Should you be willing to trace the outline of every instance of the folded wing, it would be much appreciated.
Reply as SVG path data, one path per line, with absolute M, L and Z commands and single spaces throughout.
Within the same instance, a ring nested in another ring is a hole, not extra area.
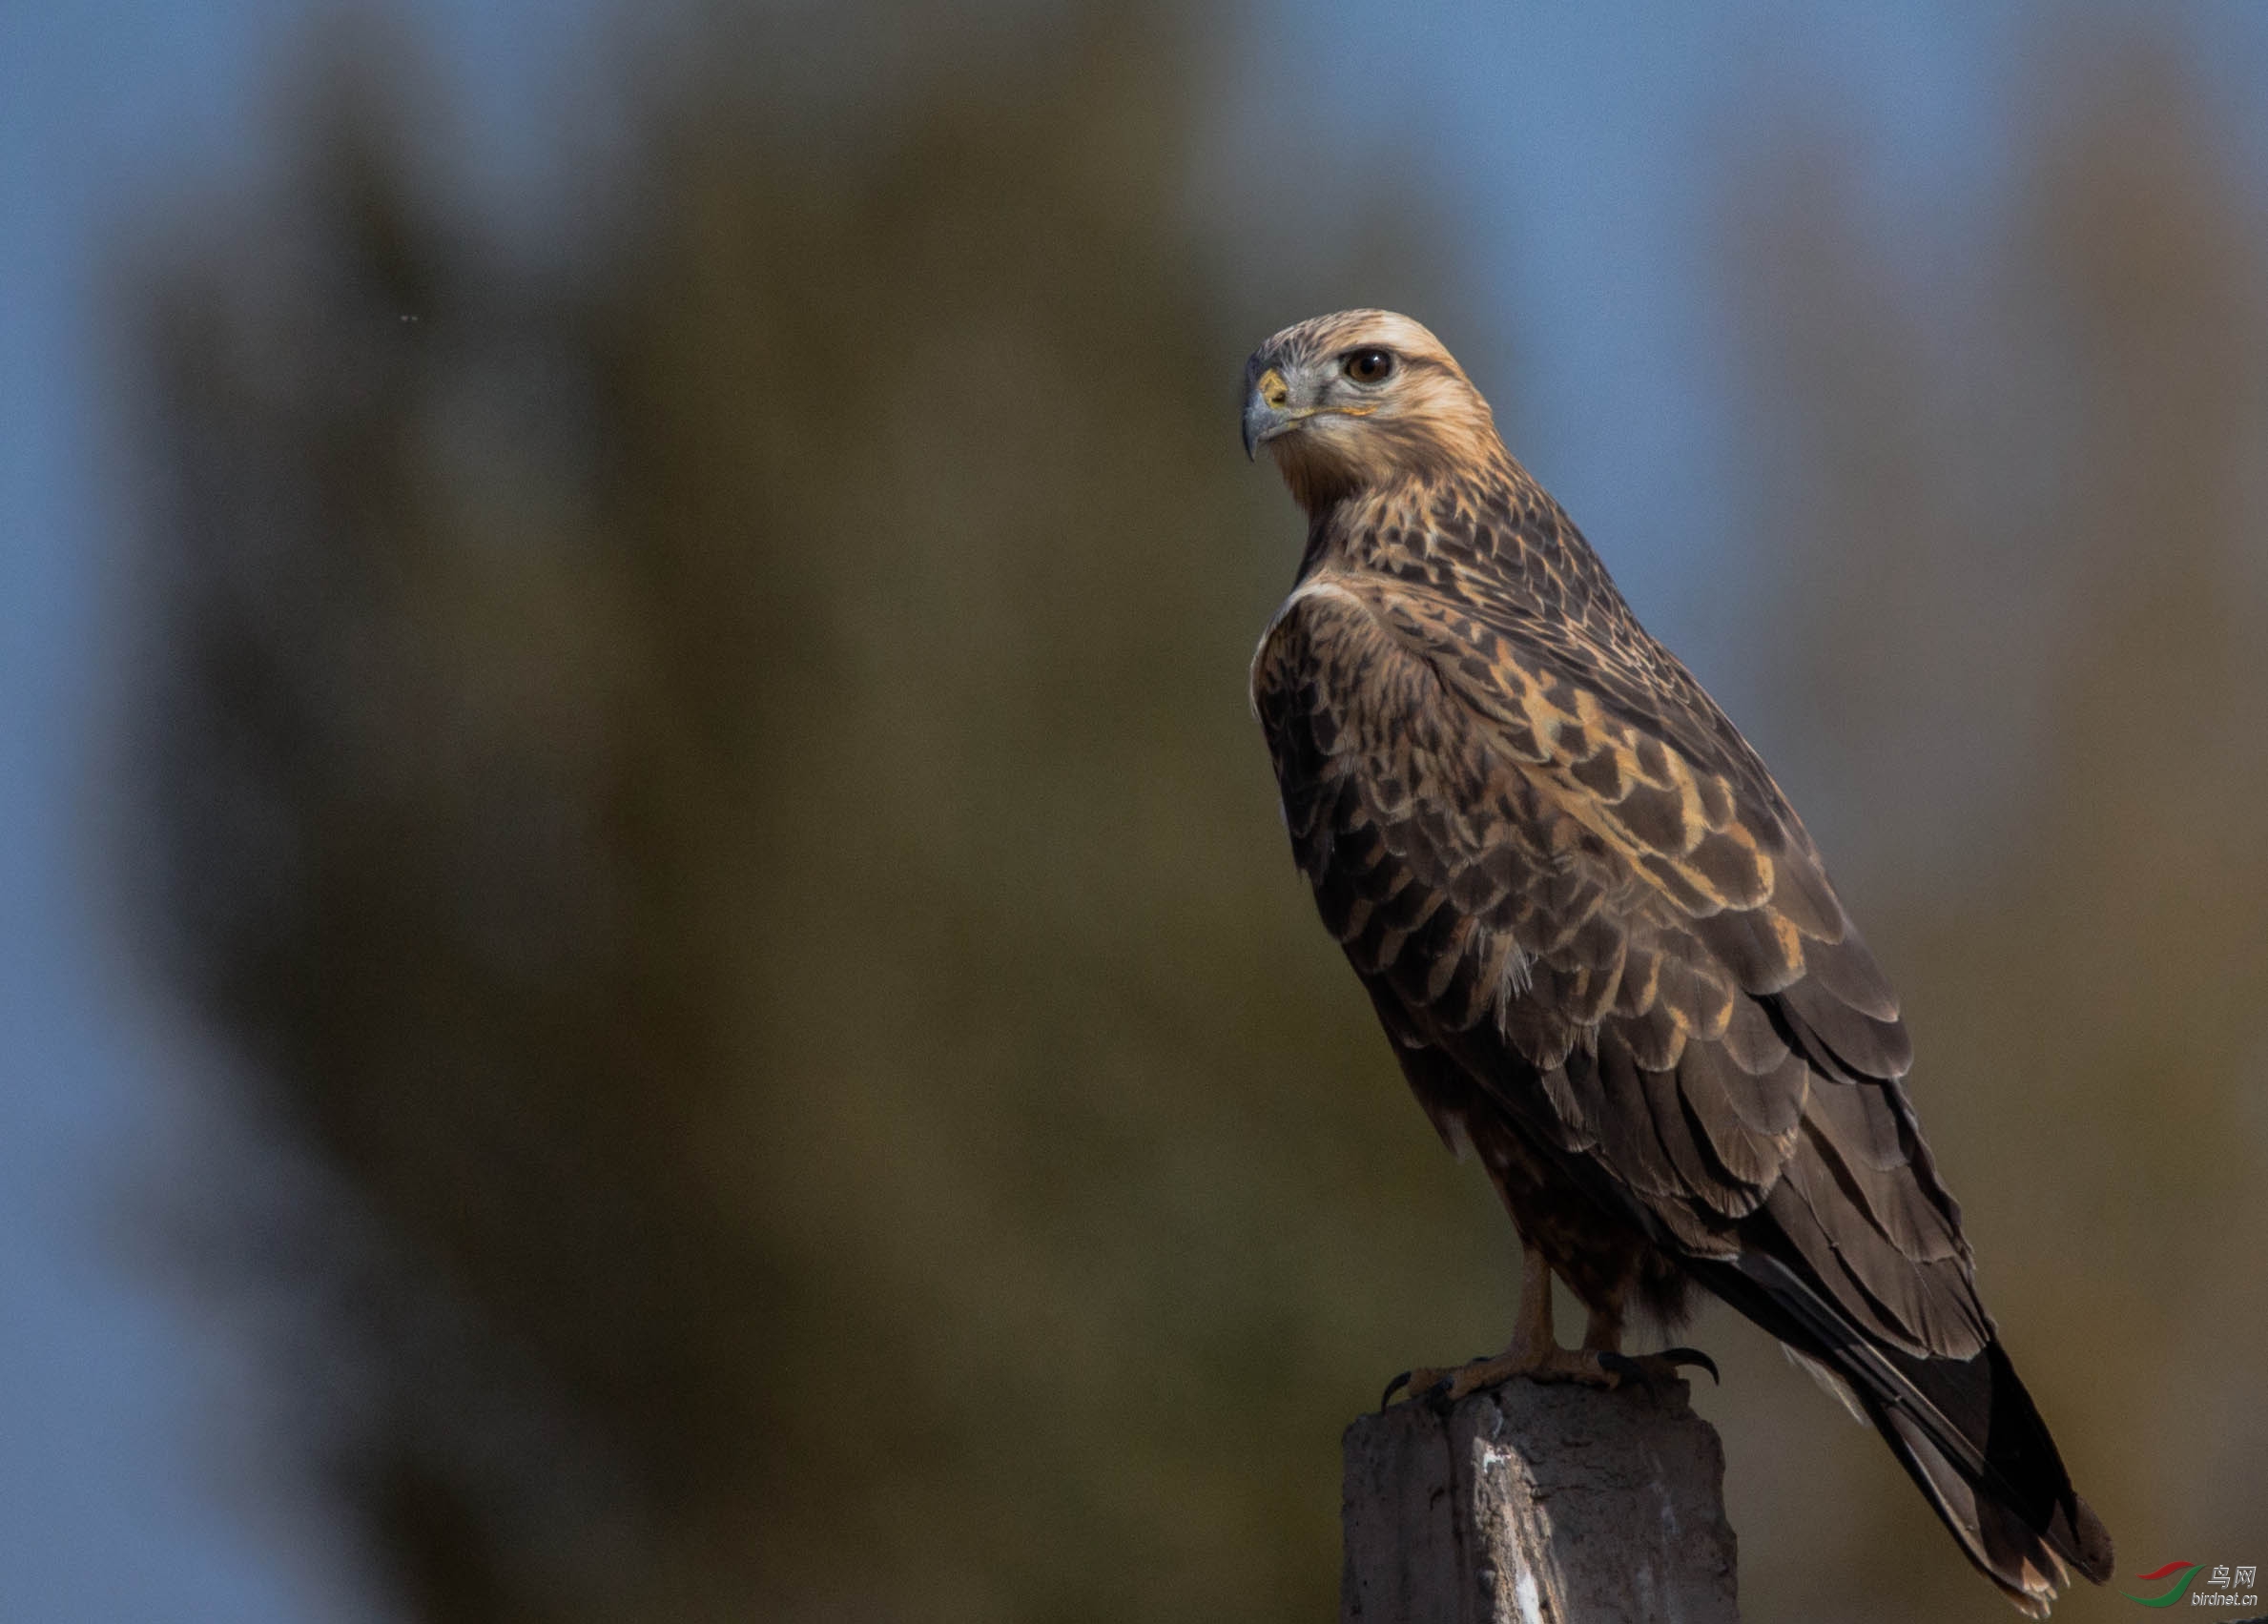
M 2108 1573 L 2109 1539 L 2075 1494 L 1978 1301 L 1957 1205 L 1940 1179 L 1902 1083 L 1912 1057 L 1894 994 L 1848 918 L 1808 837 L 1756 754 L 1673 657 L 1633 630 L 1552 622 L 1378 576 L 1321 576 L 1301 586 L 1262 639 L 1252 694 L 1274 756 L 1288 831 L 1321 910 L 1400 1043 L 1438 1050 L 1564 1163 L 1568 1174 L 1754 1320 L 1845 1382 L 1974 1560 L 2022 1605 L 2037 1606 L 2063 1577 L 2058 1553 L 2098 1579 Z

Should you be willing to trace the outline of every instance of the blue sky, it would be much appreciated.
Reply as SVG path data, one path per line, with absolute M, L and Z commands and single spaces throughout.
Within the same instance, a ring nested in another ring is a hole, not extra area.
M 190 1060 L 133 973 L 102 876 L 102 776 L 125 602 L 116 536 L 133 496 L 115 483 L 120 336 L 101 325 L 104 278 L 152 219 L 179 218 L 246 175 L 285 110 L 286 66 L 308 41 L 314 9 L 300 0 L 211 0 L 207 3 L 0 0 L 0 1016 L 10 1073 L 0 1104 L 0 1618 L 58 1621 L 345 1619 L 374 1615 L 319 1518 L 295 1512 L 258 1429 L 258 1372 L 225 1328 L 135 1264 L 129 1206 L 204 1132 L 166 1072 Z M 530 164 L 559 78 L 578 49 L 573 8 L 485 0 L 417 13 L 490 162 L 478 178 L 505 192 L 512 166 Z
M 10 1077 L 0 1101 L 0 1617 L 47 1620 L 340 1619 L 372 1616 L 346 1554 L 264 1487 L 283 1481 L 262 1452 L 257 1370 L 222 1327 L 135 1268 L 124 1213 L 138 1185 L 204 1131 L 167 1071 L 189 1062 L 134 973 L 104 896 L 101 781 L 123 607 L 116 532 L 132 511 L 114 479 L 119 336 L 101 326 L 100 298 L 131 223 L 181 215 L 251 174 L 283 112 L 286 75 L 320 9 L 302 0 L 0 0 L 0 1007 Z M 1888 200 L 1915 223 L 1914 253 L 1958 252 L 1960 219 L 1990 202 L 2010 158 L 2006 127 L 2035 63 L 2080 12 L 1993 4 L 1570 6 L 1478 1 L 1259 8 L 1232 37 L 1217 157 L 1320 188 L 1386 151 L 1431 175 L 1437 205 L 1474 225 L 1459 274 L 1517 339 L 1520 396 L 1554 405 L 1517 418 L 1518 450 L 1579 517 L 1655 628 L 1689 654 L 1739 715 L 1755 711 L 1732 627 L 1711 616 L 1704 570 L 1741 545 L 1721 407 L 1737 381 L 1701 267 L 1736 158 L 1796 117 L 1854 134 Z M 501 201 L 522 195 L 574 109 L 570 92 L 603 41 L 593 0 L 416 0 L 405 11 L 443 68 L 479 186 Z M 2245 145 L 2234 157 L 2253 175 L 2268 174 L 2268 7 L 2159 3 L 2087 12 L 2175 32 Z
M 261 8 L 242 5 L 205 18 L 185 8 L 10 4 L 0 8 L 0 1014 L 10 1077 L 0 1096 L 0 1289 L 10 1309 L 0 1325 L 0 1614 L 24 1618 L 316 1617 L 269 1548 L 212 1490 L 200 1451 L 216 1444 L 198 1368 L 213 1349 L 177 1306 L 155 1300 L 124 1268 L 118 1211 L 134 1161 L 161 1142 L 154 1057 L 96 916 L 98 886 L 84 828 L 94 810 L 92 726 L 103 701 L 106 527 L 103 345 L 90 298 L 104 228 L 179 163 L 224 160 L 235 143 L 228 125 L 258 72 Z

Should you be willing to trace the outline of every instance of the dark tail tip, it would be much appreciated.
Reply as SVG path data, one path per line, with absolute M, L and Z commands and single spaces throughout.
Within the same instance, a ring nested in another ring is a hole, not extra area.
M 2042 1618 L 2072 1568 L 2097 1584 L 2113 1574 L 2113 1541 L 2092 1508 L 2073 1490 L 2056 1447 L 1997 1340 L 1969 1361 L 1893 1357 L 1891 1362 L 1911 1383 L 1918 1408 L 1902 1403 L 1871 1408 L 1878 1427 L 1969 1558 L 2021 1611 Z
M 1980 1486 L 1988 1492 L 1997 1491 L 2054 1552 L 2093 1583 L 2107 1582 L 2113 1571 L 2113 1541 L 2101 1520 L 2074 1490 L 2055 1444 L 1997 1337 L 1988 1345 L 1983 1361 L 1990 1371 L 1990 1408 L 1987 1451 L 1989 1468 L 1996 1481 Z
M 2110 1533 L 2086 1500 L 2073 1492 L 2071 1497 L 2072 1517 L 2067 1520 L 2060 1514 L 2047 1535 L 2053 1546 L 2088 1579 L 2099 1585 L 2109 1580 L 2113 1571 L 2113 1547 Z

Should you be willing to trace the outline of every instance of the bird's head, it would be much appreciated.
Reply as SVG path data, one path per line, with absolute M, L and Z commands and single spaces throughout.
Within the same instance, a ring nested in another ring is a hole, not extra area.
M 1278 333 L 1256 350 L 1247 364 L 1242 433 L 1249 457 L 1268 446 L 1295 497 L 1310 514 L 1377 484 L 1452 467 L 1475 467 L 1504 457 L 1489 406 L 1433 334 L 1408 317 L 1381 310 L 1352 310 L 1311 319 Z

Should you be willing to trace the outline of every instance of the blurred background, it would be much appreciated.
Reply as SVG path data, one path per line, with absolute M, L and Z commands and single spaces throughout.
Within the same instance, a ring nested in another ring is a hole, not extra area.
M 1244 683 L 1251 642 L 1294 568 L 1301 525 L 1272 474 L 1237 455 L 1242 357 L 1290 319 L 1358 302 L 1411 310 L 1468 362 L 1515 446 L 1783 776 L 1908 1004 L 1922 1115 L 1969 1217 L 1988 1302 L 2132 1576 L 2168 1562 L 2268 1559 L 2268 10 L 2199 5 L 1659 6 L 735 3 L 7 0 L 0 18 L 0 1616 L 47 1620 L 1312 1620 L 1335 1615 L 1339 1430 L 1394 1369 L 1502 1343 L 1517 1252 L 1480 1175 L 1441 1154 L 1290 868 Z M 1692 1334 L 1726 1369 L 1696 1401 L 1722 1429 L 1750 1618 L 2006 1619 L 1884 1450 L 1734 1315 L 1712 1308 Z M 2072 1595 L 2059 1618 L 2127 1616 L 2115 1590 Z

